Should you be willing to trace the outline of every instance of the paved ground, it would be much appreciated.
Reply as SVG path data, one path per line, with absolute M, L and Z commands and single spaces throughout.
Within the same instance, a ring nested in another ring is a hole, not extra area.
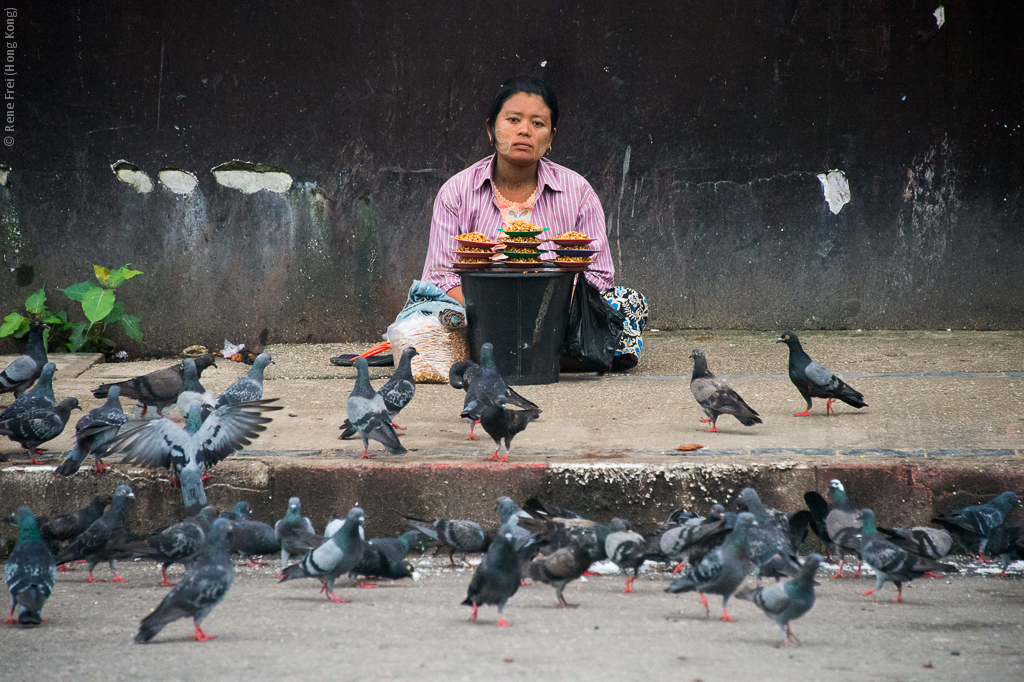
M 706 619 L 696 595 L 665 595 L 669 576 L 651 572 L 637 581 L 637 594 L 621 595 L 622 578 L 609 574 L 570 585 L 565 594 L 578 610 L 556 610 L 553 589 L 542 585 L 521 588 L 505 609 L 512 628 L 496 628 L 496 608 L 482 608 L 478 624 L 468 622 L 469 608 L 461 605 L 472 570 L 440 570 L 447 560 L 420 559 L 421 580 L 387 584 L 373 591 L 338 587 L 351 604 L 329 604 L 316 592 L 320 584 L 306 580 L 277 585 L 273 569 L 237 569 L 234 588 L 203 625 L 219 639 L 202 645 L 189 639 L 190 621 L 173 622 L 148 646 L 132 643 L 139 622 L 167 591 L 157 585 L 160 571 L 146 562 L 123 565 L 128 584 L 89 585 L 82 570 L 62 575 L 46 610 L 51 620 L 33 631 L 0 626 L 5 681 L 80 679 L 471 680 L 503 679 L 622 680 L 1004 680 L 1024 680 L 1024 582 L 970 574 L 945 580 L 918 580 L 905 590 L 906 604 L 890 604 L 896 590 L 887 584 L 878 599 L 856 595 L 873 583 L 866 580 L 829 581 L 821 572 L 816 608 L 792 626 L 803 646 L 781 650 L 777 627 L 748 602 L 732 601 L 730 611 L 737 624 L 718 622 L 720 600 L 712 598 L 712 619 Z

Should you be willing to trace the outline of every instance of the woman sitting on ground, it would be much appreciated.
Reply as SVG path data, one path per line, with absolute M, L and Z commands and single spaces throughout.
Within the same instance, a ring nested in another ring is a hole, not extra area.
M 527 77 L 515 77 L 501 84 L 492 103 L 485 128 L 494 153 L 455 175 L 442 186 L 435 200 L 428 248 L 422 279 L 435 285 L 459 302 L 463 302 L 459 275 L 435 270 L 450 265 L 458 244 L 450 237 L 477 231 L 496 242 L 499 229 L 517 220 L 527 221 L 547 229 L 552 236 L 572 231 L 584 233 L 595 240 L 592 248 L 599 250 L 585 276 L 625 317 L 624 329 L 612 368 L 619 371 L 636 366 L 642 349 L 641 334 L 649 312 L 646 300 L 638 291 L 614 285 L 614 269 L 607 239 L 604 214 L 600 201 L 590 184 L 579 174 L 543 157 L 551 150 L 558 119 L 558 102 L 552 90 L 542 81 Z M 548 252 L 541 259 L 552 259 L 555 254 Z

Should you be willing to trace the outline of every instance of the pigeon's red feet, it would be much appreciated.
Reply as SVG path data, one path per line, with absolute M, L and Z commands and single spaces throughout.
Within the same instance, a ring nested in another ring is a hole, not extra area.
M 283 571 L 279 573 L 277 577 L 278 580 L 282 579 L 285 577 Z
M 567 602 L 563 597 L 559 597 L 559 603 L 557 608 L 577 608 L 579 604 L 572 604 Z
M 532 583 L 527 582 L 525 579 L 521 579 L 520 586 L 523 587 L 528 587 L 532 586 Z
M 857 593 L 863 596 L 870 596 L 874 594 L 876 590 L 875 589 L 874 587 L 863 592 Z
M 100 460 L 95 460 L 94 473 L 97 475 L 102 475 L 104 471 L 112 468 L 111 466 L 105 463 Z
M 172 583 L 167 580 L 166 576 L 165 576 L 158 585 L 168 587 L 173 587 L 177 584 L 176 583 Z
M 189 636 L 199 642 L 204 642 L 216 639 L 216 635 L 208 635 L 202 631 L 197 622 L 195 625 L 195 633 Z
M 370 457 L 368 454 L 368 450 L 364 450 L 364 454 L 357 458 L 360 459 L 370 459 Z
M 681 570 L 686 565 L 686 561 L 681 561 L 673 568 L 672 573 L 672 575 L 674 575 Z
M 474 622 L 477 620 L 478 610 L 478 605 L 475 603 L 473 603 L 472 608 L 472 612 L 470 617 L 470 621 Z
M 804 411 L 805 412 L 794 414 L 794 417 L 805 417 L 810 416 L 809 412 L 809 408 Z
M 31 464 L 36 465 L 41 465 L 42 463 L 38 461 L 35 457 L 35 453 L 29 453 L 30 455 L 30 460 Z
M 328 594 L 328 599 L 334 603 L 349 603 L 349 601 L 345 599 L 339 597 L 333 593 Z
M 726 609 L 724 607 L 723 609 L 723 614 L 720 620 L 724 622 L 729 622 L 734 623 L 738 621 L 736 621 L 730 617 Z
M 832 407 L 833 401 L 831 398 L 827 400 L 826 405 L 826 416 L 829 416 L 835 413 Z
M 511 623 L 507 622 L 502 615 L 497 623 L 497 626 L 502 627 L 511 627 Z
M 250 557 L 246 557 L 246 567 L 262 567 L 266 565 L 264 562 L 260 562 L 255 560 Z
M 699 593 L 700 598 L 701 602 L 705 609 L 706 617 L 709 617 L 710 612 L 708 603 L 706 598 L 703 593 Z
M 707 418 L 700 418 L 700 422 L 703 423 L 711 423 L 711 420 Z
M 15 608 L 15 607 L 16 606 L 12 605 L 10 613 L 10 617 L 3 623 L 5 625 L 10 624 L 14 624 L 15 622 L 13 616 Z
M 490 457 L 487 458 L 483 461 L 500 461 L 498 457 L 498 450 L 496 450 L 494 454 Z
M 101 583 L 105 581 L 101 579 L 94 579 L 92 573 L 92 571 L 90 571 L 87 578 L 88 582 L 93 583 Z
M 586 571 L 581 575 L 584 577 L 599 577 L 600 575 L 599 573 L 591 571 Z
M 720 432 L 717 429 L 715 424 L 713 424 L 711 429 L 706 430 L 706 432 L 711 433 L 716 433 Z
M 211 479 L 212 477 L 204 470 L 204 471 L 202 475 L 201 482 L 204 482 Z
M 61 564 L 57 566 L 57 571 L 64 572 L 70 572 L 74 570 L 72 566 L 67 564 Z
M 627 578 L 625 588 L 620 593 L 634 593 L 634 590 L 632 589 L 632 585 L 635 579 L 636 578 Z
M 113 579 L 112 577 L 111 582 L 115 582 L 126 583 L 127 581 L 118 574 L 116 572 Z
M 931 571 L 927 571 L 929 572 L 924 573 L 922 577 L 938 578 L 942 578 L 945 577 L 941 574 L 936 573 Z M 1004 570 L 1004 576 L 1005 574 L 1005 568 Z
M 380 587 L 376 584 L 370 583 L 356 582 L 353 586 L 357 588 L 374 589 Z
M 398 424 L 393 421 L 392 422 L 392 427 L 397 430 L 405 430 L 404 427 L 399 426 Z
M 471 441 L 478 441 L 479 439 L 471 434 L 471 435 L 466 438 L 466 440 Z

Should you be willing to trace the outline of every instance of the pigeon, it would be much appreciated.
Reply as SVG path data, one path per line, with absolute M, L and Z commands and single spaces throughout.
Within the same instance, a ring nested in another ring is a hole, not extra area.
M 381 396 L 391 419 L 391 426 L 396 429 L 402 429 L 393 421 L 398 413 L 409 404 L 414 396 L 416 388 L 411 369 L 411 358 L 418 354 L 415 348 L 407 345 L 403 350 L 396 371 L 377 393 Z M 340 428 L 344 430 L 339 439 L 349 439 L 357 434 L 357 430 L 347 418 Z
M 659 528 L 652 539 L 656 540 L 656 549 L 648 548 L 648 558 L 674 563 L 673 574 L 677 573 L 688 562 L 692 567 L 708 552 L 722 543 L 735 526 L 736 513 L 727 513 L 722 505 L 714 504 L 706 518 L 696 517 L 687 519 L 680 523 L 670 521 Z
M 735 593 L 736 598 L 752 601 L 765 615 L 777 623 L 783 638 L 782 647 L 788 647 L 792 641 L 800 642 L 791 632 L 790 622 L 806 614 L 813 606 L 815 601 L 814 586 L 814 577 L 822 558 L 820 554 L 811 554 L 806 558 L 799 574 L 786 582 L 753 588 L 742 588 Z
M 534 534 L 534 538 L 539 550 L 549 554 L 578 542 L 588 549 L 593 561 L 601 561 L 608 558 L 605 552 L 605 541 L 611 530 L 610 524 L 603 524 L 584 518 L 575 512 L 550 505 L 542 502 L 536 498 L 529 498 L 524 505 L 535 518 L 520 517 L 517 521 L 518 526 Z
M 477 523 L 469 520 L 460 520 L 438 519 L 432 522 L 405 515 L 406 521 L 414 528 L 436 541 L 450 548 L 449 558 L 452 566 L 456 565 L 453 558 L 456 551 L 463 552 L 463 561 L 467 552 L 481 552 L 487 550 L 492 540 L 492 536 L 488 533 Z
M 611 531 L 605 540 L 605 552 L 609 559 L 615 563 L 626 577 L 625 586 L 622 593 L 633 593 L 632 585 L 638 576 L 640 568 L 644 562 L 645 558 L 644 553 L 646 542 L 640 534 L 631 530 L 629 522 L 622 519 L 615 518 L 611 522 Z M 629 570 L 633 571 L 633 576 L 629 577 Z
M 498 533 L 512 533 L 513 543 L 518 551 L 533 539 L 533 533 L 517 524 L 520 520 L 532 518 L 529 513 L 522 509 L 508 496 L 502 496 L 497 499 L 495 510 L 498 514 L 501 523 Z
M 280 546 L 281 562 L 281 569 L 282 575 L 292 554 L 303 555 L 321 544 L 324 540 L 316 535 L 314 528 L 310 519 L 302 516 L 300 497 L 291 497 L 288 501 L 288 505 L 285 516 L 276 523 L 274 529 L 274 534 Z
M 76 474 L 87 455 L 92 454 L 95 460 L 95 473 L 100 474 L 110 466 L 103 463 L 102 458 L 107 453 L 108 443 L 128 420 L 119 400 L 120 387 L 114 386 L 109 389 L 107 400 L 103 406 L 91 410 L 80 418 L 76 424 L 76 444 L 57 468 L 55 473 L 65 476 Z
M 48 360 L 43 336 L 47 326 L 41 319 L 33 319 L 29 324 L 28 337 L 24 353 L 19 356 L 0 372 L 0 394 L 4 393 L 13 392 L 16 400 L 40 377 L 42 371 Z
M 60 542 L 72 542 L 80 535 L 94 522 L 101 517 L 105 509 L 112 502 L 112 495 L 96 495 L 89 505 L 77 511 L 62 515 L 36 518 L 36 522 L 43 540 L 52 551 L 57 550 Z
M 705 355 L 700 350 L 694 349 L 691 354 L 694 364 L 690 387 L 692 394 L 709 419 L 700 419 L 705 423 L 710 423 L 712 428 L 707 431 L 717 433 L 716 423 L 719 416 L 723 414 L 732 414 L 743 426 L 752 426 L 763 422 L 757 412 L 750 408 L 740 396 L 722 380 L 718 379 L 709 369 Z
M 861 574 L 860 549 L 860 530 L 861 526 L 860 513 L 849 501 L 842 483 L 837 479 L 830 480 L 829 495 L 831 502 L 831 509 L 826 517 L 827 535 L 836 546 L 839 559 L 838 569 L 831 579 L 839 579 L 843 577 L 842 569 L 846 553 L 851 553 L 858 556 L 858 570 L 854 577 L 860 578 Z
M 103 384 L 93 391 L 93 397 L 102 399 L 107 398 L 111 386 L 119 386 L 122 398 L 135 400 L 143 407 L 141 417 L 145 418 L 148 408 L 155 408 L 158 414 L 170 405 L 175 404 L 182 389 L 184 362 L 179 364 L 121 382 Z M 205 369 L 211 366 L 216 367 L 215 361 L 212 355 L 206 354 L 194 359 L 196 370 L 200 378 Z
M 183 368 L 182 387 L 177 399 L 176 405 L 181 416 L 187 418 L 193 404 L 199 405 L 201 409 L 201 417 L 204 422 L 211 412 L 219 406 L 211 393 L 200 384 L 198 371 L 194 358 L 185 358 L 182 363 Z
M 256 520 L 246 518 L 233 519 L 233 532 L 231 550 L 240 554 L 247 566 L 256 567 L 265 565 L 251 558 L 255 555 L 268 555 L 278 553 L 281 549 L 281 543 L 277 536 L 274 528 L 267 524 Z
M 183 429 L 169 419 L 152 420 L 121 433 L 110 441 L 110 453 L 125 452 L 124 462 L 147 468 L 169 468 L 180 483 L 186 514 L 196 514 L 207 502 L 202 480 L 206 469 L 247 445 L 265 429 L 265 424 L 272 419 L 263 414 L 282 407 L 268 404 L 278 399 L 269 399 L 219 407 L 203 422 L 199 403 L 193 403 Z
M 832 404 L 834 400 L 840 400 L 858 409 L 866 407 L 862 394 L 854 389 L 830 372 L 822 365 L 813 361 L 804 351 L 795 333 L 786 331 L 776 343 L 785 343 L 789 348 L 789 375 L 791 380 L 806 401 L 806 411 L 793 415 L 798 417 L 809 416 L 809 411 L 812 405 L 812 398 L 826 398 L 826 416 L 833 413 Z
M 53 408 L 56 404 L 52 386 L 53 375 L 56 370 L 56 364 L 49 362 L 44 365 L 39 377 L 34 386 L 28 392 L 24 393 L 0 413 L 0 422 L 25 411 L 42 408 Z
M 953 539 L 951 534 L 945 530 L 918 526 L 910 528 L 891 528 L 877 527 L 878 532 L 884 536 L 892 543 L 910 552 L 932 559 L 942 559 L 950 553 Z
M 711 551 L 706 555 L 684 575 L 675 579 L 665 592 L 678 593 L 698 591 L 707 616 L 710 612 L 705 594 L 717 594 L 723 596 L 723 621 L 735 622 L 727 613 L 727 603 L 731 595 L 742 583 L 753 567 L 748 543 L 749 535 L 754 523 L 754 516 L 748 512 L 738 514 L 735 527 L 722 544 Z
M 567 547 L 563 547 L 548 556 L 536 559 L 529 564 L 529 575 L 531 579 L 555 587 L 558 604 L 557 608 L 576 608 L 578 604 L 571 604 L 566 601 L 563 594 L 566 585 L 582 576 L 591 567 L 593 547 L 596 543 L 596 536 L 591 535 L 580 537 Z
M 506 384 L 496 366 L 493 357 L 493 345 L 485 342 L 480 348 L 480 365 L 469 361 L 463 361 L 453 364 L 449 373 L 449 383 L 456 388 L 463 388 L 466 392 L 463 410 L 459 417 L 471 419 L 471 431 L 467 440 L 476 440 L 473 434 L 475 424 L 479 422 L 485 408 L 489 406 L 503 406 L 510 404 L 528 410 L 536 411 L 539 415 L 541 411 L 537 405 L 522 397 Z
M 357 370 L 357 378 L 353 389 L 346 403 L 346 410 L 349 423 L 357 430 L 364 445 L 364 452 L 360 459 L 369 459 L 368 448 L 370 438 L 383 444 L 388 453 L 394 455 L 406 454 L 407 450 L 401 445 L 382 396 L 374 391 L 369 381 L 368 364 L 365 358 L 356 358 L 354 364 Z
M 13 516 L 18 527 L 16 544 L 5 565 L 5 579 L 11 600 L 11 609 L 9 617 L 4 623 L 31 626 L 39 625 L 42 621 L 41 611 L 54 586 L 56 577 L 56 567 L 53 555 L 42 540 L 35 518 L 29 507 L 23 506 L 17 509 Z
M 789 533 L 788 520 L 784 513 L 766 508 L 753 488 L 745 488 L 740 492 L 739 499 L 741 507 L 753 515 L 757 523 L 749 532 L 750 555 L 755 567 L 757 579 L 797 575 L 800 571 L 800 564 Z
M 496 444 L 496 451 L 484 461 L 508 462 L 508 456 L 512 439 L 526 428 L 529 423 L 539 418 L 540 410 L 511 410 L 501 406 L 487 406 L 480 415 L 480 423 Z M 502 459 L 497 456 L 504 439 L 505 450 Z
M 898 597 L 892 603 L 902 603 L 902 584 L 929 573 L 958 573 L 959 569 L 949 564 L 944 564 L 928 558 L 908 552 L 885 539 L 877 533 L 874 512 L 869 509 L 862 509 L 860 514 L 862 523 L 861 557 L 876 573 L 876 582 L 874 587 L 859 594 L 866 596 L 872 595 L 887 582 L 892 582 L 898 587 Z
M 159 585 L 170 587 L 175 585 L 167 580 L 166 569 L 176 563 L 188 566 L 197 555 L 205 542 L 206 535 L 217 516 L 217 509 L 213 506 L 205 506 L 196 517 L 186 519 L 149 536 L 144 542 L 127 544 L 124 548 L 129 555 L 151 558 L 161 564 L 162 579 Z
M 985 547 L 989 533 L 1002 524 L 1007 513 L 1021 504 L 1016 493 L 1008 491 L 1002 493 L 985 504 L 967 507 L 933 518 L 932 522 L 939 524 L 958 537 L 963 543 L 969 552 L 983 558 Z
M 248 520 L 252 520 L 253 511 L 251 505 L 245 501 L 240 501 L 229 511 L 224 511 L 220 513 L 220 518 L 227 518 L 233 521 Z M 239 530 L 236 525 L 235 530 L 236 537 Z
M 262 353 L 257 357 L 248 373 L 234 381 L 217 399 L 215 403 L 216 407 L 254 401 L 262 399 L 263 393 L 264 370 L 268 364 L 274 364 L 270 354 Z
M 172 588 L 152 613 L 141 620 L 139 632 L 134 639 L 136 643 L 143 644 L 149 642 L 168 624 L 181 618 L 192 617 L 196 631 L 190 637 L 202 642 L 217 638 L 202 631 L 201 623 L 214 607 L 222 601 L 233 583 L 234 571 L 229 550 L 233 528 L 231 520 L 218 518 L 213 523 L 197 557 L 177 585 Z
M 349 578 L 358 587 L 373 587 L 375 585 L 357 582 L 358 576 L 394 580 L 405 578 L 418 579 L 418 575 L 410 563 L 404 560 L 410 549 L 421 535 L 419 530 L 410 530 L 398 538 L 373 538 L 366 543 L 363 556 L 358 565 L 349 572 Z
M 38 465 L 35 454 L 39 453 L 38 446 L 55 438 L 61 434 L 70 418 L 71 409 L 81 409 L 76 398 L 67 397 L 54 407 L 40 408 L 26 411 L 0 422 L 0 435 L 8 436 L 12 440 L 19 443 L 27 452 L 33 464 Z
M 521 572 L 520 555 L 514 547 L 512 533 L 498 534 L 488 548 L 486 554 L 475 571 L 467 591 L 467 598 L 460 604 L 472 606 L 471 621 L 476 622 L 479 606 L 491 604 L 498 606 L 499 619 L 496 625 L 506 627 L 512 625 L 504 619 L 503 610 L 508 599 L 515 594 L 521 584 Z
M 832 506 L 816 491 L 809 491 L 804 493 L 804 499 L 809 517 L 808 526 L 825 546 L 827 554 L 826 560 L 831 560 L 831 549 L 834 543 L 828 533 L 827 526 L 827 518 Z
M 1016 560 L 1024 559 L 1024 523 L 1001 525 L 992 530 L 987 538 L 986 548 L 991 556 L 1000 558 L 1003 568 L 1001 577 L 1006 577 L 1006 570 L 1011 563 Z
M 77 538 L 60 552 L 56 558 L 56 563 L 61 564 L 82 559 L 86 560 L 89 573 L 88 582 L 103 582 L 92 577 L 94 566 L 103 561 L 107 561 L 114 576 L 111 582 L 127 582 L 116 572 L 116 558 L 121 547 L 125 545 L 130 534 L 130 523 L 128 500 L 136 498 L 132 490 L 128 485 L 120 485 L 115 489 L 110 507 Z
M 286 568 L 279 582 L 283 582 L 299 578 L 312 577 L 321 580 L 328 599 L 336 603 L 347 603 L 347 600 L 338 597 L 334 591 L 334 582 L 340 575 L 345 574 L 357 567 L 365 550 L 365 543 L 363 537 L 364 511 L 358 507 L 353 507 L 348 513 L 341 529 L 328 538 L 318 547 L 308 552 L 301 561 Z

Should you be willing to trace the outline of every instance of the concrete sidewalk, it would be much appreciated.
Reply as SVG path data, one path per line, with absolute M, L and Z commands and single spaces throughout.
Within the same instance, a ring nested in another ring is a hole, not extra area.
M 838 402 L 833 417 L 825 417 L 824 401 L 816 401 L 809 418 L 793 418 L 805 405 L 786 375 L 788 352 L 775 332 L 648 332 L 644 359 L 630 374 L 564 375 L 556 385 L 516 387 L 545 410 L 540 419 L 514 439 L 509 465 L 483 464 L 495 446 L 480 428 L 481 441 L 467 442 L 468 423 L 458 417 L 465 394 L 446 385 L 422 385 L 399 419 L 409 454 L 393 458 L 373 443 L 370 460 L 359 461 L 361 442 L 337 440 L 355 370 L 331 365 L 328 358 L 371 345 L 297 345 L 268 347 L 276 362 L 266 373 L 266 397 L 279 397 L 284 408 L 250 449 L 217 466 L 207 488 L 211 500 L 224 505 L 243 497 L 278 519 L 281 495 L 300 494 L 315 521 L 372 499 L 392 511 L 373 515 L 389 532 L 401 526 L 401 514 L 487 516 L 497 495 L 541 495 L 595 516 L 621 514 L 624 503 L 640 527 L 664 518 L 671 508 L 730 501 L 738 488 L 752 482 L 768 502 L 787 509 L 801 505 L 805 489 L 823 490 L 834 475 L 844 479 L 856 502 L 883 510 L 889 523 L 925 522 L 934 512 L 965 505 L 1007 489 L 1024 490 L 1024 332 L 804 332 L 799 335 L 808 354 L 862 392 L 870 406 L 859 411 Z M 154 491 L 140 496 L 146 522 L 180 514 L 180 496 L 154 484 L 167 474 L 128 469 L 100 478 L 83 471 L 68 480 L 55 480 L 50 472 L 21 466 L 18 445 L 4 440 L 0 452 L 11 460 L 0 471 L 0 513 L 29 499 L 46 511 L 67 508 L 125 480 Z M 688 387 L 693 347 L 705 350 L 711 370 L 728 381 L 765 420 L 760 426 L 744 427 L 731 417 L 719 418 L 720 433 L 708 433 Z M 89 392 L 101 383 L 126 379 L 173 363 L 169 361 L 96 365 L 95 358 L 57 355 L 56 396 L 75 395 L 86 411 L 101 404 Z M 216 394 L 249 368 L 224 361 L 204 372 L 203 385 Z M 71 427 L 48 445 L 53 452 L 70 450 L 74 432 Z M 393 368 L 371 368 L 371 379 L 389 376 Z M 681 452 L 680 445 L 701 445 L 702 449 Z

